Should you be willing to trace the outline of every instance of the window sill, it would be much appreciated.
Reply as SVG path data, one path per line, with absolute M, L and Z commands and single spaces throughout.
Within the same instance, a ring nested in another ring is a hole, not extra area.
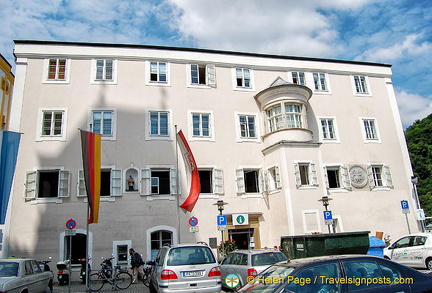
M 244 198 L 263 198 L 263 194 L 261 193 L 245 193 L 247 194 L 242 194 L 241 197 Z
M 347 189 L 343 188 L 330 188 L 327 190 L 331 193 L 347 193 L 348 191 Z
M 255 91 L 255 89 L 251 87 L 236 87 L 232 90 L 237 91 Z
M 34 205 L 39 204 L 47 204 L 54 203 L 59 204 L 63 203 L 63 202 L 62 198 L 60 198 L 56 197 L 58 198 L 38 198 L 29 200 L 30 203 Z
M 215 199 L 219 198 L 220 195 L 219 194 L 209 193 L 205 193 L 207 194 L 200 193 L 199 198 L 202 199 Z
M 186 86 L 189 88 L 205 89 L 211 89 L 212 87 L 206 84 L 190 84 Z
M 150 195 L 146 195 L 147 201 L 162 200 L 168 200 L 172 201 L 176 199 L 177 198 L 173 195 L 161 195 L 154 194 Z
M 371 187 L 371 191 L 373 192 L 380 191 L 390 191 L 391 189 L 390 187 L 386 186 L 379 186 L 377 187 Z
M 46 80 L 42 83 L 47 84 L 68 84 L 70 83 L 69 80 Z
M 296 188 L 300 190 L 316 189 L 318 186 L 312 185 L 303 185 Z

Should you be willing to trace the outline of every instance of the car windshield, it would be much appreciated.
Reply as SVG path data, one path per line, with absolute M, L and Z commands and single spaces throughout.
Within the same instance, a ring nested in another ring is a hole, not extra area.
M 18 268 L 18 263 L 14 262 L 11 262 L 3 261 L 4 262 L 0 262 L 0 277 L 10 277 L 17 276 Z
M 279 286 L 283 283 L 285 283 L 287 278 L 294 269 L 294 267 L 291 267 L 274 265 L 265 270 L 251 281 L 248 280 L 248 284 L 240 290 L 243 292 L 271 292 L 274 288 Z
M 278 262 L 287 260 L 287 258 L 283 253 L 279 252 L 266 252 L 264 253 L 263 253 L 252 255 L 252 266 L 257 266 L 270 265 Z
M 171 249 L 169 252 L 167 264 L 169 266 L 174 266 L 194 264 L 201 264 L 214 263 L 216 262 L 213 254 L 210 249 L 211 248 L 205 247 L 197 247 L 192 246 L 190 247 L 180 247 Z

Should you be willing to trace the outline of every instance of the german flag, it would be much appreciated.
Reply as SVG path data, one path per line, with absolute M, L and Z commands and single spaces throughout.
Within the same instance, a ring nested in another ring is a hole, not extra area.
M 98 222 L 100 198 L 101 178 L 101 135 L 99 134 L 81 130 L 82 157 L 85 183 L 88 200 L 89 213 L 88 222 L 90 224 Z

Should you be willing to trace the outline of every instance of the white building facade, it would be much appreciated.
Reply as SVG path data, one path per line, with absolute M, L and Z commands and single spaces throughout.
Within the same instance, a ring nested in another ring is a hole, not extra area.
M 403 215 L 400 202 L 406 199 L 415 208 L 410 179 L 412 172 L 391 79 L 391 66 L 382 64 L 193 49 L 132 45 L 15 41 L 16 75 L 10 130 L 23 133 L 17 162 L 8 232 L 9 255 L 30 255 L 41 258 L 48 256 L 65 258 L 69 250 L 69 236 L 65 236 L 65 222 L 71 218 L 77 222 L 76 235 L 72 237 L 72 259 L 85 256 L 85 238 L 89 239 L 89 252 L 94 259 L 114 253 L 117 262 L 127 262 L 127 248 L 133 247 L 149 260 L 159 246 L 168 243 L 204 241 L 214 246 L 219 244 L 223 235 L 218 229 L 216 219 L 219 212 L 215 204 L 219 199 L 225 202 L 223 213 L 228 219 L 224 239 L 234 239 L 239 247 L 272 247 L 280 244 L 280 236 L 335 232 L 380 231 L 394 238 L 419 229 L 413 212 Z M 78 128 L 102 133 L 102 185 L 99 223 L 91 225 L 87 236 L 86 221 L 87 202 L 82 172 L 81 148 Z M 178 208 L 188 194 L 188 178 L 182 159 L 178 159 L 175 132 L 180 129 L 184 131 L 200 171 L 201 193 L 193 212 L 187 214 Z M 328 229 L 323 218 L 322 196 L 331 198 L 328 209 L 332 211 L 335 224 Z M 197 217 L 199 231 L 191 234 L 188 218 Z M 238 214 L 244 215 L 245 223 L 236 222 Z

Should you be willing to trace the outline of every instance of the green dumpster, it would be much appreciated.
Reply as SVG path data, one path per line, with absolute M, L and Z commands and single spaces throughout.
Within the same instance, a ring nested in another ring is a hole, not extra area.
M 285 236 L 281 237 L 281 248 L 284 254 L 290 259 L 302 258 L 307 257 L 328 255 L 347 254 L 366 254 L 369 248 L 369 235 L 370 231 L 362 231 L 358 232 L 333 233 L 325 234 L 302 235 L 292 236 Z

